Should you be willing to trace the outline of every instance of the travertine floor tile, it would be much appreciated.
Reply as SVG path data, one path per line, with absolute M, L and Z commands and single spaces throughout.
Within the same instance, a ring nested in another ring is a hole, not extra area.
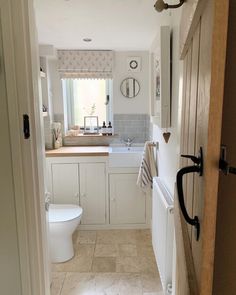
M 85 244 L 95 244 L 96 242 L 96 238 L 97 234 L 96 231 L 79 231 L 78 234 L 76 243 Z
M 136 245 L 132 244 L 120 244 L 118 245 L 119 253 L 118 251 L 118 256 L 123 257 L 136 257 L 137 255 L 137 249 Z
M 136 236 L 136 240 L 137 244 L 148 245 L 152 245 L 151 233 L 149 229 L 145 230 L 138 230 Z
M 115 272 L 116 270 L 116 258 L 110 257 L 94 257 L 92 265 L 92 272 L 111 272 Z
M 74 258 L 67 262 L 57 264 L 53 264 L 53 271 L 62 272 L 90 272 L 91 270 L 92 263 L 93 257 L 85 256 L 75 256 Z
M 93 257 L 95 248 L 95 244 L 76 244 L 78 245 L 74 245 L 75 252 L 75 256 L 86 256 Z
M 116 240 L 117 244 L 134 244 L 134 246 L 137 242 L 137 236 L 138 230 L 120 230 L 118 234 L 116 236 Z
M 165 295 L 161 292 L 162 288 L 151 243 L 151 234 L 150 230 L 100 230 L 98 231 L 76 231 L 73 236 L 73 240 L 75 251 L 75 257 L 71 260 L 67 262 L 53 265 L 53 269 L 56 273 L 53 274 L 52 295 L 148 295 Z
M 143 292 L 158 292 L 162 291 L 162 287 L 159 275 L 158 273 L 153 274 L 153 273 L 143 273 L 139 276 L 141 276 L 141 280 L 142 284 Z
M 101 274 L 83 273 L 85 274 L 68 273 L 65 280 L 61 295 L 123 295 L 142 295 L 142 287 L 140 278 L 139 274 L 125 274 L 107 273 Z
M 149 257 L 145 257 L 139 256 L 137 257 L 117 257 L 116 272 L 125 273 L 157 273 L 157 267 L 153 259 Z
M 140 278 L 139 274 L 107 274 L 101 275 L 103 274 L 97 274 L 96 277 L 96 294 L 113 295 L 142 295 L 142 287 Z
M 100 244 L 136 244 L 137 240 L 138 238 L 139 240 L 139 230 L 102 230 L 97 232 L 97 243 Z
M 152 245 L 142 244 L 138 243 L 136 247 L 137 247 L 137 255 L 140 256 L 150 256 L 154 258 L 155 258 L 153 249 Z
M 97 257 L 117 257 L 118 255 L 118 246 L 115 244 L 96 244 L 96 246 L 94 256 Z
M 61 272 L 53 272 L 52 275 L 52 280 L 51 291 L 51 295 L 59 295 L 61 294 L 61 290 L 63 286 L 64 281 L 66 274 L 67 273 Z
M 98 231 L 97 232 L 97 244 L 116 244 L 117 242 L 116 243 L 116 238 L 119 233 L 119 230 L 100 230 Z
M 62 290 L 61 295 L 89 295 L 96 294 L 95 291 L 96 286 L 95 283 L 95 275 L 91 273 L 67 273 Z

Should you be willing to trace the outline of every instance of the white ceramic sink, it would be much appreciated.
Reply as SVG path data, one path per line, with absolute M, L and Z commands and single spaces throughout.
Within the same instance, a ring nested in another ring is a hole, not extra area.
M 139 167 L 141 163 L 143 151 L 143 146 L 134 146 L 129 147 L 123 146 L 112 146 L 111 148 L 110 146 L 109 159 L 109 167 Z
M 110 153 L 142 153 L 143 151 L 143 147 L 137 146 L 139 147 L 135 146 L 133 147 L 132 145 L 131 147 L 121 146 L 123 147 L 117 146 L 112 147 L 114 146 L 110 147 Z

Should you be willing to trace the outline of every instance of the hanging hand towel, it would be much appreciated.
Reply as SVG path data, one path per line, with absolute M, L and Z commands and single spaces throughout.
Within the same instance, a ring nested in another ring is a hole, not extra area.
M 144 148 L 143 156 L 141 164 L 137 181 L 137 185 L 141 187 L 143 190 L 147 190 L 150 188 L 152 188 L 153 177 L 157 176 L 157 170 L 154 155 L 154 150 L 153 143 L 151 142 L 146 142 Z

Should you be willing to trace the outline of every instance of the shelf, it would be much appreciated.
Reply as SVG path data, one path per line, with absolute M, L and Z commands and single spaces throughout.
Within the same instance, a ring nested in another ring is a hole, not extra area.
M 42 71 L 40 71 L 40 76 L 41 78 L 45 78 L 46 77 L 46 73 Z
M 93 134 L 82 134 L 81 132 L 81 134 L 74 136 L 67 135 L 64 137 L 97 137 L 106 138 L 110 138 L 119 137 L 119 136 L 118 134 L 108 135 L 102 135 L 101 133 Z

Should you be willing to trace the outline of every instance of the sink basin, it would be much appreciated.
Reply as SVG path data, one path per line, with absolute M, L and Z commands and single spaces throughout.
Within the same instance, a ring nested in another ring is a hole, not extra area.
M 142 153 L 143 151 L 143 147 L 138 147 L 134 146 L 136 147 L 130 146 L 132 147 L 127 147 L 113 146 L 115 147 L 110 147 L 110 153 Z
M 141 163 L 143 151 L 143 146 L 134 146 L 129 147 L 121 146 L 112 146 L 111 148 L 110 146 L 109 159 L 109 167 L 139 167 Z

